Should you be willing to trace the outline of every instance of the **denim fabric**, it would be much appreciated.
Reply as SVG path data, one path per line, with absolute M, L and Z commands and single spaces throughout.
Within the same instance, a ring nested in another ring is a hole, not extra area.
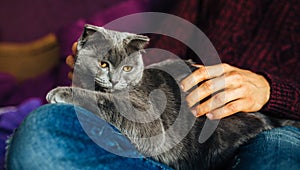
M 35 109 L 42 105 L 41 100 L 37 98 L 32 98 L 25 101 L 18 106 L 8 107 L 4 108 L 0 108 L 0 169 L 4 168 L 5 155 L 5 151 L 6 141 L 7 139 L 20 124 L 27 115 Z
M 8 169 L 28 169 L 32 170 L 39 169 L 52 169 L 56 170 L 65 169 L 82 169 L 86 170 L 93 169 L 152 169 L 172 169 L 165 165 L 142 156 L 132 147 L 128 140 L 118 132 L 112 128 L 103 126 L 105 121 L 99 119 L 95 119 L 95 115 L 81 108 L 63 104 L 52 104 L 43 106 L 31 113 L 25 120 L 14 134 L 9 143 L 9 148 L 7 152 L 7 165 Z M 300 169 L 300 129 L 292 127 L 283 127 L 263 132 L 240 148 L 233 162 L 232 169 L 270 169 L 274 170 L 281 169 Z M 93 127 L 89 137 L 82 127 L 76 113 L 89 124 Z M 130 157 L 138 157 L 136 158 L 130 158 L 116 155 L 103 149 L 119 151 Z M 100 139 L 102 148 L 96 144 L 91 138 Z M 97 127 L 92 125 L 100 125 Z
M 258 136 L 251 140 L 245 145 L 239 148 L 238 153 L 234 159 L 233 169 L 250 170 L 256 169 L 263 170 L 300 170 L 300 129 L 295 127 L 287 126 L 285 127 L 277 128 L 267 131 L 260 133 Z
M 62 104 L 52 104 L 43 106 L 31 113 L 25 120 L 14 134 L 9 143 L 9 148 L 7 152 L 7 168 L 19 170 L 24 169 L 28 170 L 43 169 L 57 170 L 74 169 L 82 169 L 86 170 L 93 169 L 146 169 L 172 169 L 165 165 L 143 157 L 132 147 L 126 138 L 111 128 L 104 128 L 100 126 L 96 130 L 94 126 L 91 134 L 98 135 L 98 138 L 108 145 L 104 146 L 109 149 L 110 147 L 116 150 L 122 151 L 127 152 L 127 155 L 139 158 L 131 158 L 119 156 L 106 151 L 92 141 L 82 128 L 75 113 L 74 106 Z M 80 108 L 76 107 L 76 113 L 84 117 L 92 124 L 103 124 L 103 120 L 99 119 L 95 119 L 93 114 Z M 109 134 L 114 134 L 112 139 Z

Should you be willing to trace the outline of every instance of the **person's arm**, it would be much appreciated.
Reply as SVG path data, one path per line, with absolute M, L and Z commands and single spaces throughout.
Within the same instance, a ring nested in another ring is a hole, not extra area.
M 262 111 L 268 112 L 268 114 L 279 117 L 283 117 L 287 118 L 296 119 L 300 120 L 300 83 L 294 82 L 284 79 L 281 78 L 271 74 L 265 73 L 263 73 L 270 85 L 270 98 L 269 100 L 262 109 Z

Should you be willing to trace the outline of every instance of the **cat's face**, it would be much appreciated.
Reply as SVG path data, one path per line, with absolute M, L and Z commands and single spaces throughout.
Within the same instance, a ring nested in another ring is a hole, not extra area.
M 140 52 L 135 52 L 137 53 L 130 54 L 130 56 L 124 58 L 121 62 L 116 64 L 117 63 L 113 61 L 108 59 L 102 59 L 98 60 L 98 70 L 95 77 L 96 89 L 103 90 L 113 91 L 117 90 L 121 90 L 130 86 L 133 86 L 137 84 L 141 79 L 143 74 L 143 70 L 144 68 L 142 58 Z
M 145 36 L 127 33 L 107 30 L 103 28 L 89 25 L 86 25 L 83 33 L 78 42 L 78 46 L 77 59 L 76 63 L 81 67 L 87 67 L 82 71 L 86 71 L 90 75 L 94 75 L 95 89 L 108 92 L 119 91 L 138 84 L 142 78 L 144 66 L 141 53 L 146 44 L 148 43 L 149 39 Z

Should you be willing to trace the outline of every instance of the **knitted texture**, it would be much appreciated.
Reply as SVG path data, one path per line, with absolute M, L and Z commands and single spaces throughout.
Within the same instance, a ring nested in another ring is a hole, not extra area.
M 261 110 L 276 116 L 296 119 L 300 119 L 300 85 L 299 81 L 300 73 L 300 22 L 299 18 L 300 14 L 300 1 L 294 0 L 289 1 L 273 0 L 257 0 L 249 1 L 245 0 L 233 1 L 222 0 L 218 1 L 203 1 L 191 0 L 177 2 L 179 3 L 170 12 L 183 18 L 197 25 L 209 38 L 219 54 L 222 62 L 253 71 L 258 73 L 264 75 L 269 82 L 271 87 L 270 101 Z M 184 58 L 193 58 L 182 44 L 172 42 L 171 38 L 161 37 L 154 46 L 166 49 Z M 179 33 L 184 31 L 185 28 L 177 28 Z M 188 32 L 186 36 L 190 36 Z

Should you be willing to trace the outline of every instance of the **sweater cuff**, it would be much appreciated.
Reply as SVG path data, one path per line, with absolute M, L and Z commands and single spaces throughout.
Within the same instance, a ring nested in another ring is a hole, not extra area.
M 270 96 L 269 100 L 264 106 L 261 110 L 267 112 L 272 115 L 278 117 L 282 117 L 294 119 L 300 119 L 300 115 L 298 113 L 298 115 L 292 112 L 298 109 L 294 108 L 296 107 L 296 101 L 297 103 L 296 94 L 296 87 L 295 87 L 290 83 L 286 81 L 283 81 L 277 77 L 269 74 L 267 73 L 263 73 L 264 77 L 266 78 L 270 85 Z

